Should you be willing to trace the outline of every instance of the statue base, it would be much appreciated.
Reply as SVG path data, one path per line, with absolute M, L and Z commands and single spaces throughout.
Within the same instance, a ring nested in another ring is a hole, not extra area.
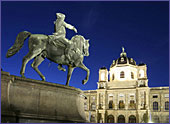
M 87 122 L 86 119 L 84 109 L 84 97 L 83 92 L 79 89 L 73 87 L 42 81 L 35 80 L 31 79 L 23 78 L 17 76 L 11 75 L 7 72 L 1 71 L 1 122 L 4 123 L 68 123 L 80 123 Z

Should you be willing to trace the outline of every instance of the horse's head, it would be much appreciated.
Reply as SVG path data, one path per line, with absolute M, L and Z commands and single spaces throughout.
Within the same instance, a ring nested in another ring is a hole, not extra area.
M 84 56 L 89 56 L 89 38 L 87 41 L 83 36 L 79 35 L 77 35 L 71 38 L 73 39 L 71 39 L 76 45 L 74 46 L 77 46 Z

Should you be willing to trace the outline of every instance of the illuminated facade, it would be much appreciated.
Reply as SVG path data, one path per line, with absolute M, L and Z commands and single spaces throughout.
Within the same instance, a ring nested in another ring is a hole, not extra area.
M 99 70 L 99 74 L 98 89 L 85 91 L 84 92 L 86 96 L 84 106 L 86 114 L 86 118 L 91 122 L 98 123 L 145 123 L 149 122 L 162 123 L 169 123 L 169 87 L 160 87 L 150 88 L 148 87 L 147 68 L 146 64 L 141 64 L 137 65 L 133 58 L 128 58 L 123 47 L 122 52 L 117 60 L 113 60 L 113 62 L 110 67 L 109 72 L 104 66 Z

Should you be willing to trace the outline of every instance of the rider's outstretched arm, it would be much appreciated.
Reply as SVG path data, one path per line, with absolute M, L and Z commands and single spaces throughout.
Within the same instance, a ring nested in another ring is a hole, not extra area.
M 75 31 L 77 34 L 77 29 L 73 26 L 72 25 L 65 22 L 64 21 L 64 26 L 69 29 Z

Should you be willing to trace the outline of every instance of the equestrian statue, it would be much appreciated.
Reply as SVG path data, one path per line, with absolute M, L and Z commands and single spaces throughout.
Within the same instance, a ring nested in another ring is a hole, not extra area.
M 30 32 L 26 31 L 20 32 L 17 36 L 14 45 L 9 49 L 8 50 L 6 56 L 7 58 L 12 56 L 18 52 L 22 47 L 24 43 L 24 42 L 29 36 L 29 51 L 27 55 L 23 57 L 22 65 L 20 73 L 22 78 L 23 76 L 24 78 L 25 69 L 27 64 L 30 60 L 34 58 L 34 60 L 32 64 L 31 65 L 33 69 L 37 72 L 44 82 L 45 78 L 43 74 L 39 71 L 38 66 L 43 62 L 45 58 L 49 59 L 49 60 L 58 64 L 58 69 L 62 71 L 66 71 L 66 69 L 61 65 L 67 65 L 68 67 L 68 71 L 66 84 L 68 87 L 70 81 L 73 70 L 77 67 L 81 68 L 87 72 L 87 74 L 85 78 L 82 82 L 84 84 L 88 81 L 90 72 L 90 70 L 83 64 L 84 56 L 89 56 L 89 40 L 86 40 L 83 36 L 79 35 L 74 35 L 69 41 L 66 37 L 66 31 L 65 27 L 76 32 L 74 33 L 77 33 L 77 29 L 73 26 L 65 22 L 65 15 L 61 13 L 56 13 L 57 18 L 54 22 L 55 26 L 55 31 L 53 35 L 35 34 L 31 34 Z

